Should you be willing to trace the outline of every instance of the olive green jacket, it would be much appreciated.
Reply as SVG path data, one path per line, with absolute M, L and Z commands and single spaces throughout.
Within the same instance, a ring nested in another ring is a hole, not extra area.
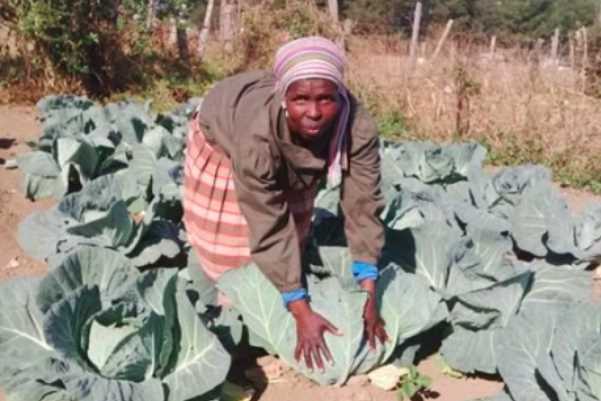
M 249 240 L 252 259 L 281 292 L 285 292 L 301 288 L 301 251 L 297 232 L 283 195 L 287 191 L 302 191 L 326 176 L 329 141 L 322 141 L 310 147 L 300 145 L 289 132 L 282 106 L 282 97 L 274 91 L 275 81 L 272 72 L 256 71 L 233 76 L 218 83 L 204 98 L 198 117 L 208 142 L 225 153 L 232 162 L 234 182 L 241 210 L 249 226 Z M 343 173 L 341 189 L 341 204 L 345 219 L 345 233 L 354 260 L 377 264 L 384 240 L 384 232 L 379 216 L 384 204 L 380 186 L 381 179 L 378 132 L 373 120 L 351 95 L 351 119 L 349 125 L 348 150 L 349 166 Z

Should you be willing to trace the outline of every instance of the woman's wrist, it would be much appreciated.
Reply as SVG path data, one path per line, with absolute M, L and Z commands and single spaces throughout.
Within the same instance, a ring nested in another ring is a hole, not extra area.
M 378 269 L 376 265 L 372 263 L 361 261 L 356 260 L 352 264 L 352 274 L 356 281 L 360 283 L 365 280 L 376 280 L 379 274 Z
M 375 294 L 376 290 L 376 280 L 374 279 L 363 279 L 359 284 L 361 288 L 371 294 Z
M 306 298 L 297 300 L 291 302 L 287 304 L 288 309 L 295 318 L 296 319 L 303 317 L 312 312 L 309 304 Z
M 308 295 L 306 289 L 302 288 L 298 288 L 293 290 L 287 291 L 281 293 L 284 304 L 286 306 L 292 302 L 297 301 L 303 299 L 307 299 Z

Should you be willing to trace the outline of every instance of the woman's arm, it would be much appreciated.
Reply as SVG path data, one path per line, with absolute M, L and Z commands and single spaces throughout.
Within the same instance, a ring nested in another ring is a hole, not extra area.
M 301 250 L 294 220 L 289 210 L 283 191 L 279 186 L 276 179 L 275 156 L 271 154 L 268 142 L 258 136 L 252 140 L 252 146 L 241 146 L 233 163 L 235 184 L 240 208 L 248 223 L 251 255 L 254 262 L 282 293 L 293 296 L 285 303 L 295 319 L 297 330 L 297 344 L 294 355 L 297 360 L 303 358 L 308 368 L 313 369 L 314 364 L 320 369 L 324 369 L 323 359 L 332 362 L 332 356 L 323 338 L 325 330 L 337 336 L 338 330 L 331 323 L 320 315 L 312 311 L 308 302 L 306 296 L 296 296 L 302 288 L 301 279 Z
M 384 230 L 379 217 L 384 205 L 384 201 L 381 189 L 381 171 L 378 134 L 376 124 L 366 111 L 359 106 L 353 118 L 350 133 L 349 168 L 343 179 L 341 194 L 341 204 L 345 218 L 345 231 L 353 259 L 367 264 L 376 265 L 384 243 Z
M 234 182 L 240 208 L 248 223 L 249 235 L 249 243 L 252 259 L 280 292 L 288 292 L 302 288 L 301 281 L 301 251 L 293 217 L 290 212 L 283 190 L 276 180 L 277 168 L 275 164 L 276 157 L 272 154 L 268 141 L 256 134 L 251 141 L 245 141 L 247 145 L 241 144 L 237 150 L 237 154 L 232 159 L 234 174 Z
M 341 204 L 345 218 L 345 231 L 353 259 L 353 274 L 360 283 L 361 287 L 369 294 L 364 310 L 365 333 L 369 344 L 372 349 L 376 347 L 376 338 L 381 342 L 387 341 L 387 334 L 377 308 L 376 295 L 377 264 L 384 242 L 384 229 L 379 217 L 384 205 L 381 189 L 381 171 L 378 134 L 375 123 L 365 110 L 359 107 L 353 118 L 350 134 L 349 169 L 343 180 L 341 194 Z

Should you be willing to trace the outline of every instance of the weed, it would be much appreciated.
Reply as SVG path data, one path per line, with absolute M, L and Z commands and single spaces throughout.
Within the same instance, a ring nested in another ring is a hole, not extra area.
M 431 385 L 431 378 L 420 373 L 415 366 L 409 366 L 409 374 L 402 376 L 399 380 L 399 384 L 397 392 L 397 397 L 399 401 L 403 401 L 406 399 L 410 400 L 419 393 L 429 389 Z
M 377 117 L 377 122 L 378 130 L 381 136 L 388 139 L 398 139 L 407 137 L 408 133 L 408 128 L 404 116 L 400 112 L 396 111 L 391 111 L 393 112 L 386 113 L 378 118 Z

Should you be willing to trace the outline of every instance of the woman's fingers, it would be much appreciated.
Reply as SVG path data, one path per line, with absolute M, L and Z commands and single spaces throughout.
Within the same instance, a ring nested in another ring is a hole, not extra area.
M 303 351 L 305 362 L 306 365 L 308 369 L 313 370 L 313 364 L 311 355 L 312 351 L 311 350 L 311 346 L 307 344 L 303 344 Z
M 334 364 L 334 360 L 330 351 L 325 342 L 325 341 L 322 340 L 322 344 L 321 348 L 324 355 L 327 361 L 332 365 Z
M 378 327 L 377 334 L 378 338 L 382 344 L 383 344 L 389 340 L 388 335 L 383 325 L 381 323 Z
M 294 353 L 294 357 L 297 362 L 299 362 L 301 356 L 302 350 L 302 344 L 301 342 L 297 340 L 297 344 Z
M 371 324 L 367 322 L 365 329 L 367 339 L 369 347 L 373 350 L 376 349 L 377 344 L 378 340 L 381 344 L 383 344 L 388 341 L 388 336 L 384 326 L 384 322 L 380 320 L 378 322 Z
M 328 321 L 324 319 L 325 325 L 325 331 L 327 331 L 336 336 L 342 336 L 343 334 L 342 332 L 338 330 L 338 328 Z
M 322 352 L 320 345 L 316 345 L 311 348 L 314 360 L 315 360 L 318 370 L 319 368 L 322 372 L 324 369 L 324 365 L 323 360 L 321 356 L 321 350 Z
M 375 325 L 370 325 L 370 327 L 368 327 L 368 337 L 369 345 L 371 350 L 375 350 L 376 348 L 376 332 L 377 326 Z

